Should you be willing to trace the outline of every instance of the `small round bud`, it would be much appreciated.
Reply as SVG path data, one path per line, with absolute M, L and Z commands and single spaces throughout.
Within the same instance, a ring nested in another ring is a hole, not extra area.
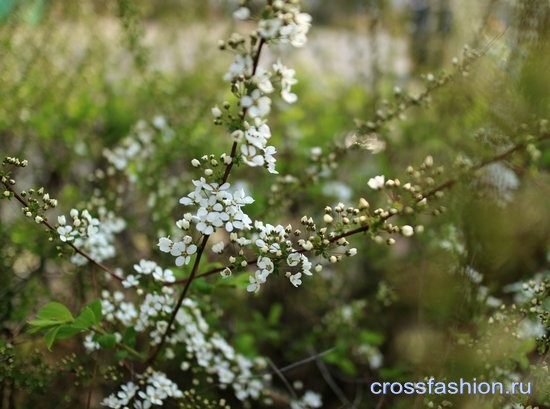
M 220 118 L 222 116 L 222 112 L 220 108 L 217 105 L 211 109 L 211 112 L 215 119 L 216 118 Z
M 414 234 L 414 230 L 412 226 L 408 225 L 405 225 L 401 227 L 401 234 L 406 237 L 410 237 Z

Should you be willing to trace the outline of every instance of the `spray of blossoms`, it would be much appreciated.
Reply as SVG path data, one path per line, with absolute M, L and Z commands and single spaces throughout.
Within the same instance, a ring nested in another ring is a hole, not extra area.
M 271 109 L 271 96 L 277 91 L 286 103 L 294 103 L 297 99 L 291 87 L 296 83 L 295 72 L 278 61 L 270 66 L 261 67 L 260 55 L 264 47 L 276 43 L 304 46 L 311 18 L 300 10 L 296 1 L 276 1 L 268 3 L 259 22 L 257 31 L 246 37 L 235 33 L 220 47 L 234 53 L 234 60 L 225 76 L 235 97 L 235 103 L 223 102 L 223 110 L 217 106 L 211 109 L 215 124 L 226 125 L 232 142 L 231 151 L 220 155 L 205 155 L 192 161 L 192 166 L 203 173 L 200 177 L 192 181 L 194 188 L 179 200 L 185 209 L 181 218 L 176 222 L 173 234 L 160 238 L 158 242 L 159 251 L 174 255 L 176 267 L 190 267 L 190 274 L 177 300 L 173 273 L 147 260 L 141 260 L 130 274 L 119 273 L 124 288 L 137 290 L 138 302 L 125 296 L 123 292 L 103 291 L 102 308 L 108 322 L 149 334 L 151 349 L 144 363 L 152 366 L 162 352 L 166 359 L 181 355 L 174 352 L 184 344 L 188 358 L 195 360 L 206 372 L 217 376 L 219 384 L 231 384 L 238 400 L 257 399 L 265 386 L 262 381 L 252 376 L 252 370 L 258 370 L 265 366 L 261 361 L 252 361 L 236 353 L 223 337 L 210 331 L 194 302 L 187 297 L 190 284 L 197 273 L 200 261 L 206 251 L 209 239 L 216 231 L 223 230 L 233 244 L 240 247 L 255 245 L 259 252 L 279 258 L 286 257 L 288 266 L 300 271 L 287 275 L 294 286 L 300 285 L 302 274 L 311 275 L 311 264 L 306 256 L 295 251 L 291 242 L 285 239 L 286 232 L 283 227 L 252 220 L 244 208 L 254 200 L 241 189 L 234 188 L 228 179 L 233 165 L 239 162 L 251 167 L 265 167 L 269 173 L 276 173 L 276 147 L 269 145 L 271 131 L 266 118 Z M 121 407 L 133 401 L 135 408 L 162 404 L 165 399 L 181 397 L 181 391 L 162 373 L 150 371 L 144 375 L 145 388 L 140 390 L 131 382 L 103 401 L 103 405 L 113 408 Z M 257 264 L 259 269 L 251 280 L 248 291 L 255 291 L 257 285 L 273 271 L 274 265 L 269 257 L 262 257 Z M 308 398 L 294 404 L 300 407 L 320 407 L 320 399 Z M 234 13 L 237 20 L 250 18 L 250 11 L 245 4 Z M 93 333 L 86 338 L 86 349 L 93 350 L 99 348 Z M 209 248 L 215 254 L 222 253 L 226 245 L 222 240 Z M 180 368 L 185 371 L 190 365 L 184 360 Z M 110 154 L 109 161 L 117 159 Z M 226 275 L 231 274 L 231 269 L 227 269 Z M 149 288 L 145 294 L 142 287 Z M 240 266 L 246 267 L 241 259 Z M 238 260 L 233 256 L 235 266 Z
M 246 290 L 256 293 L 273 276 L 285 276 L 292 287 L 299 287 L 305 278 L 322 269 L 322 263 L 336 263 L 357 253 L 347 240 L 350 235 L 369 232 L 374 241 L 395 244 L 392 235 L 411 236 L 422 231 L 423 226 L 389 222 L 393 216 L 406 216 L 427 207 L 458 179 L 435 184 L 442 171 L 429 155 L 418 168 L 409 168 L 410 180 L 405 183 L 379 175 L 366 181 L 366 186 L 387 196 L 386 206 L 371 209 L 371 204 L 363 197 L 355 207 L 341 203 L 326 207 L 322 222 L 305 215 L 301 219 L 299 228 L 255 220 L 246 213 L 246 208 L 254 199 L 230 182 L 231 167 L 242 164 L 276 174 L 276 148 L 270 144 L 271 132 L 267 119 L 271 109 L 273 96 L 278 94 L 284 102 L 293 103 L 298 99 L 292 88 L 296 82 L 294 70 L 279 61 L 264 66 L 260 57 L 264 48 L 273 44 L 286 44 L 297 47 L 304 46 L 311 21 L 309 15 L 301 12 L 297 1 L 269 0 L 259 19 L 257 30 L 246 36 L 234 34 L 219 46 L 233 54 L 233 61 L 224 77 L 234 97 L 232 102 L 224 102 L 212 108 L 215 123 L 226 127 L 231 151 L 218 154 L 207 154 L 190 162 L 199 174 L 193 181 L 193 186 L 181 196 L 182 216 L 176 222 L 172 234 L 158 238 L 158 250 L 174 256 L 174 264 L 189 273 L 183 281 L 177 280 L 174 272 L 150 260 L 140 260 L 131 271 L 116 271 L 109 274 L 119 280 L 123 289 L 102 291 L 99 312 L 89 306 L 75 319 L 63 310 L 64 319 L 76 328 L 89 330 L 83 345 L 90 353 L 108 346 L 118 348 L 137 360 L 146 368 L 103 400 L 102 404 L 109 408 L 161 406 L 171 399 L 182 399 L 183 391 L 166 374 L 154 368 L 161 358 L 168 362 L 178 359 L 175 366 L 185 373 L 194 363 L 221 385 L 230 386 L 239 400 L 258 399 L 267 385 L 267 380 L 255 378 L 252 374 L 265 368 L 265 361 L 249 359 L 237 353 L 227 340 L 209 326 L 196 302 L 189 297 L 190 283 L 198 277 L 201 259 L 209 254 L 215 258 L 232 249 L 223 268 L 214 270 L 225 276 L 252 267 Z M 100 261 L 114 255 L 113 236 L 125 226 L 107 213 L 96 218 L 88 211 L 71 210 L 70 221 L 62 215 L 55 227 L 49 224 L 41 212 L 54 204 L 46 192 L 40 192 L 34 202 L 16 194 L 9 179 L 1 176 L 8 198 L 14 195 L 24 206 L 23 213 L 56 233 L 59 240 L 68 244 L 77 252 L 72 261 L 79 265 L 89 261 L 110 272 Z M 120 168 L 137 152 L 133 144 L 129 143 L 126 150 L 104 152 L 111 163 Z M 288 403 L 295 408 L 320 407 L 322 403 L 317 395 L 307 391 L 304 396 Z M 137 343 L 128 341 L 131 335 L 140 335 L 148 349 L 146 355 L 135 350 Z M 240 20 L 250 19 L 251 13 L 245 2 L 233 15 Z M 519 148 L 515 147 L 490 161 L 496 162 Z M 217 232 L 225 239 L 210 244 L 210 238 Z M 486 161 L 469 169 L 476 171 L 492 162 Z M 19 166 L 27 166 L 13 159 L 8 162 Z M 318 259 L 311 259 L 305 254 L 314 253 Z M 432 212 L 444 211 L 434 205 Z
M 229 83 L 235 99 L 233 103 L 227 102 L 212 108 L 214 122 L 227 128 L 233 142 L 230 154 L 208 155 L 193 160 L 192 165 L 203 172 L 203 176 L 193 181 L 195 189 L 179 200 L 187 210 L 176 224 L 177 230 L 173 236 L 160 238 L 158 244 L 159 250 L 174 255 L 177 266 L 188 265 L 195 259 L 188 282 L 193 279 L 198 261 L 202 255 L 209 237 L 218 230 L 224 230 L 231 243 L 241 250 L 229 257 L 230 266 L 222 272 L 224 276 L 230 275 L 234 269 L 246 268 L 247 264 L 243 256 L 246 247 L 252 247 L 258 255 L 257 270 L 250 278 L 249 291 L 255 292 L 275 269 L 274 261 L 286 260 L 289 270 L 286 274 L 293 286 L 300 286 L 302 276 L 311 275 L 312 264 L 305 255 L 298 253 L 292 241 L 288 240 L 288 228 L 259 221 L 253 221 L 245 211 L 245 206 L 254 200 L 241 189 L 234 189 L 228 179 L 232 167 L 236 162 L 252 167 L 262 167 L 271 173 L 276 173 L 276 148 L 269 144 L 272 132 L 266 119 L 271 110 L 272 94 L 279 93 L 281 98 L 288 103 L 294 103 L 298 98 L 292 91 L 292 86 L 297 82 L 294 70 L 286 66 L 279 60 L 268 66 L 261 65 L 260 56 L 263 48 L 272 44 L 287 44 L 297 47 L 304 46 L 312 17 L 300 11 L 297 1 L 274 1 L 268 3 L 258 24 L 258 30 L 247 36 L 233 33 L 229 39 L 220 43 L 220 48 L 233 53 L 234 59 L 224 77 Z M 236 19 L 245 20 L 250 18 L 250 10 L 245 3 L 234 14 Z M 211 249 L 214 253 L 221 254 L 229 243 L 222 241 L 214 244 Z M 195 238 L 199 232 L 202 239 Z

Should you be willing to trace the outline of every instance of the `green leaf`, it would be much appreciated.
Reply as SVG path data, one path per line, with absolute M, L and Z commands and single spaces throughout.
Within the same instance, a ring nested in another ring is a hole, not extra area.
M 74 318 L 69 310 L 63 304 L 56 302 L 50 302 L 42 307 L 37 313 L 37 317 L 42 320 L 46 320 L 55 321 L 58 323 L 62 323 L 69 322 L 74 320 Z
M 86 308 L 90 308 L 93 313 L 95 317 L 95 325 L 99 324 L 103 318 L 102 313 L 102 308 L 100 299 L 96 299 L 90 303 Z
M 249 283 L 249 276 L 246 274 L 235 274 L 235 270 L 231 276 L 219 281 L 217 285 L 219 287 L 225 287 L 241 289 L 246 289 Z
M 381 334 L 373 331 L 367 330 L 363 330 L 360 334 L 359 339 L 360 339 L 362 343 L 367 343 L 374 346 L 378 346 L 382 344 L 384 340 L 384 336 Z
M 44 339 L 47 347 L 50 352 L 52 350 L 51 349 L 56 339 L 57 334 L 60 329 L 60 325 L 52 328 L 45 334 Z
M 193 281 L 191 285 L 193 289 L 194 290 L 200 293 L 205 294 L 210 294 L 214 291 L 214 286 L 208 283 L 203 279 L 197 279 Z
M 59 322 L 55 321 L 47 320 L 30 320 L 32 321 L 28 321 L 28 324 L 32 326 L 31 327 L 27 332 L 31 334 L 33 334 L 41 331 L 53 326 L 59 325 Z
M 61 340 L 70 338 L 82 331 L 82 329 L 73 325 L 69 324 L 64 324 L 66 325 L 60 325 L 55 339 L 57 340 Z
M 104 334 L 106 335 L 102 335 L 97 338 L 97 342 L 101 345 L 100 346 L 106 349 L 111 349 L 115 347 L 116 343 L 116 338 L 114 334 Z
M 275 303 L 271 308 L 269 312 L 268 318 L 268 322 L 270 326 L 274 326 L 278 324 L 283 311 L 283 306 L 279 303 Z
M 134 347 L 136 343 L 136 332 L 134 328 L 133 327 L 129 327 L 125 332 L 122 339 L 122 343 L 123 343 L 131 347 Z
M 355 365 L 345 354 L 341 353 L 337 350 L 333 350 L 333 351 L 323 356 L 323 360 L 328 363 L 332 364 L 338 367 L 348 375 L 354 375 L 357 373 L 357 369 Z
M 245 352 L 250 355 L 257 354 L 257 340 L 250 334 L 241 334 L 234 339 L 234 343 L 237 350 L 243 353 Z
M 79 315 L 75 320 L 73 324 L 76 327 L 82 330 L 90 328 L 94 325 L 98 324 L 96 317 L 94 313 L 91 308 L 87 306 L 82 311 Z
M 129 353 L 125 350 L 120 350 L 115 353 L 115 360 L 120 361 L 121 361 L 129 357 Z

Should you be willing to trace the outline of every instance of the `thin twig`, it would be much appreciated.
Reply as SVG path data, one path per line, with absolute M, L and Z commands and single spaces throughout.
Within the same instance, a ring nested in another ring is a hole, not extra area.
M 512 154 L 525 148 L 528 144 L 537 143 L 550 139 L 550 133 L 545 133 L 541 136 L 531 141 L 524 142 L 516 145 L 500 154 L 488 159 L 484 160 L 478 164 L 470 168 L 457 177 L 452 178 L 441 184 L 424 194 L 417 202 L 433 196 L 438 192 L 451 188 L 467 175 L 475 172 L 493 163 L 501 161 Z M 341 233 L 328 240 L 333 243 L 340 239 L 368 231 L 372 225 L 366 225 Z M 231 265 L 224 265 L 196 275 L 195 278 L 200 278 L 209 276 L 220 272 L 227 268 L 231 268 Z M 169 285 L 175 285 L 187 283 L 188 279 L 181 279 Z M 246 259 L 247 265 L 255 264 L 259 258 Z M 379 220 L 384 221 L 394 216 L 392 213 L 388 216 Z M 296 253 L 303 253 L 308 252 L 304 249 L 298 249 Z
M 94 364 L 93 374 L 92 377 L 92 381 L 89 388 L 87 399 L 87 403 L 86 408 L 89 409 L 90 409 L 91 401 L 92 394 L 94 386 L 95 386 L 96 378 L 98 363 L 97 359 Z
M 64 243 L 71 247 L 74 251 L 83 257 L 91 263 L 105 272 L 113 278 L 119 281 L 125 280 L 110 269 L 102 263 L 98 261 L 93 258 L 86 252 L 75 245 L 72 242 L 66 241 Z M 25 207 L 29 207 L 29 205 L 25 199 L 8 183 L 3 182 L 3 184 L 7 190 L 11 192 L 16 199 Z M 56 229 L 45 219 L 39 224 L 41 224 L 48 228 L 51 232 L 56 232 Z
M 280 369 L 269 359 L 267 360 L 274 373 L 279 377 L 289 392 L 292 397 L 297 400 L 298 398 L 295 391 L 294 390 Z
M 161 350 L 165 342 L 167 337 L 171 331 L 171 328 L 174 322 L 178 312 L 185 298 L 189 289 L 191 283 L 196 275 L 202 254 L 206 246 L 209 236 L 204 236 L 201 245 L 199 246 L 192 270 L 192 271 L 181 293 L 177 303 L 171 315 L 166 329 L 163 334 L 159 343 L 152 351 L 146 361 L 146 365 L 150 365 L 154 362 Z
M 338 398 L 342 404 L 342 407 L 345 407 L 353 409 L 356 407 L 349 400 L 345 395 L 341 389 L 336 383 L 332 377 L 327 367 L 323 361 L 316 357 L 315 362 L 317 367 L 324 379 L 327 384 Z M 311 352 L 315 355 L 315 350 Z

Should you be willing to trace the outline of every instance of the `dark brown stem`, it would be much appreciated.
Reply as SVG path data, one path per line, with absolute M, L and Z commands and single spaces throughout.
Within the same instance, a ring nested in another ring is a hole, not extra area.
M 191 282 L 196 278 L 198 269 L 202 255 L 205 249 L 210 236 L 206 234 L 198 248 L 197 253 L 191 273 L 188 278 L 184 280 L 184 286 L 177 303 L 170 317 L 166 330 L 163 334 L 159 343 L 151 352 L 145 363 L 147 366 L 152 364 L 156 359 L 166 341 L 166 339 L 171 332 L 175 318 L 189 290 Z M 233 165 L 237 150 L 238 142 L 233 142 L 231 150 L 231 161 L 226 167 L 221 183 L 222 184 L 227 181 Z M 256 72 L 258 67 L 260 55 L 265 42 L 263 38 L 261 38 L 253 60 L 252 77 Z M 246 115 L 247 110 L 245 107 L 241 114 L 241 119 L 243 122 Z
M 156 348 L 154 348 L 149 356 L 146 361 L 147 366 L 153 363 L 157 357 L 161 350 L 165 342 L 167 337 L 171 332 L 173 323 L 174 323 L 177 313 L 181 307 L 184 300 L 188 292 L 190 286 L 197 272 L 201 257 L 203 253 L 207 243 L 209 236 L 204 236 L 202 242 L 199 247 L 197 253 L 191 273 L 187 280 L 176 305 L 170 317 L 166 331 L 164 332 L 160 341 Z
M 226 167 L 222 180 L 222 184 L 227 181 L 233 165 L 236 154 L 238 144 L 235 140 L 232 145 L 230 156 L 232 160 Z M 252 76 L 256 73 L 258 67 L 260 54 L 263 47 L 266 41 L 261 37 L 258 47 L 257 51 L 254 57 L 253 63 Z M 241 114 L 241 121 L 244 121 L 248 108 L 244 108 Z

